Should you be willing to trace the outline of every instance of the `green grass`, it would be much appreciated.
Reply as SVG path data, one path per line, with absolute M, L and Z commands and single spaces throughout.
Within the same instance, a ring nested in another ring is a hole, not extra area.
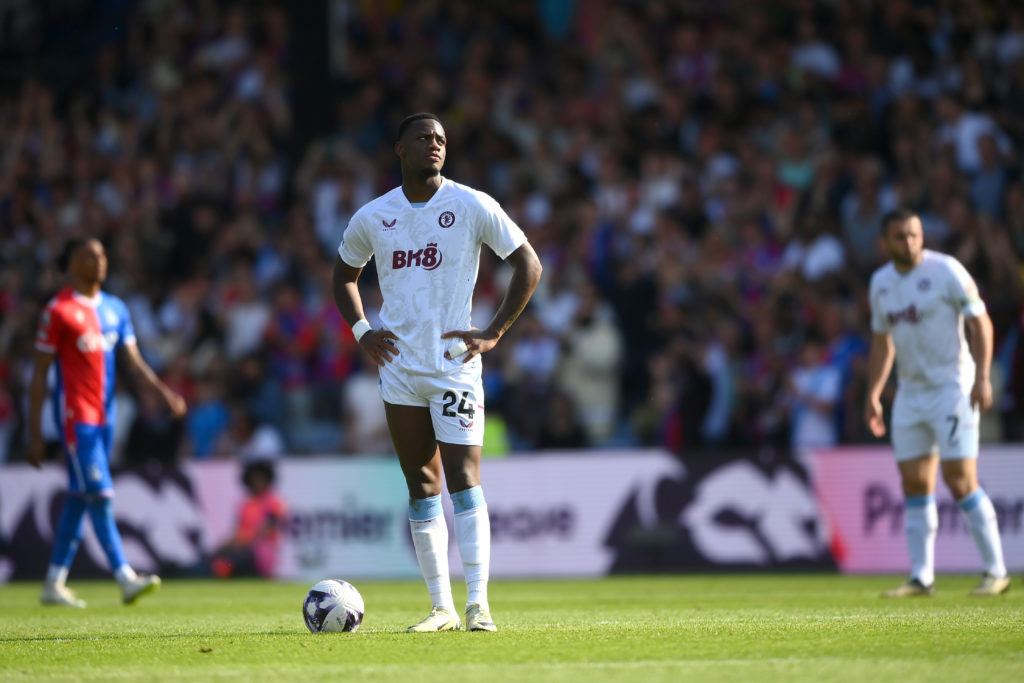
M 121 606 L 113 582 L 78 582 L 73 585 L 90 606 L 83 611 L 38 606 L 38 584 L 0 586 L 0 679 L 294 680 L 481 681 L 770 681 L 1024 681 L 1024 592 L 1021 588 L 997 599 L 967 598 L 975 577 L 940 577 L 937 597 L 885 602 L 876 595 L 899 580 L 893 577 L 783 576 L 722 576 L 622 577 L 589 581 L 492 581 L 491 602 L 499 633 L 405 634 L 403 628 L 425 616 L 428 606 L 421 582 L 358 582 L 369 609 L 357 634 L 309 635 L 301 620 L 301 603 L 308 585 L 255 582 L 172 581 L 134 607 Z

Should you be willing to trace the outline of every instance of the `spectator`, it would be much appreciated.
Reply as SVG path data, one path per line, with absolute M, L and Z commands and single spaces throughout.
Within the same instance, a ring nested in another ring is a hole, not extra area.
M 1010 155 L 1011 143 L 1006 135 L 987 114 L 966 110 L 961 101 L 956 96 L 945 95 L 938 100 L 938 112 L 942 124 L 936 132 L 936 145 L 951 147 L 960 171 L 966 174 L 978 173 L 982 167 L 979 143 L 979 139 L 986 135 L 993 138 L 1000 155 Z
M 619 403 L 619 371 L 623 349 L 620 334 L 612 319 L 610 307 L 602 304 L 593 285 L 584 282 L 577 290 L 578 305 L 572 324 L 563 337 L 563 347 L 557 383 L 576 410 L 589 442 L 600 443 L 607 441 L 616 429 Z
M 970 193 L 972 202 L 979 214 L 994 219 L 1000 219 L 1003 214 L 1003 200 L 1009 178 L 1007 171 L 1000 156 L 995 138 L 990 135 L 982 135 L 977 141 L 980 166 L 978 170 L 971 180 Z
M 228 428 L 229 418 L 227 407 L 223 401 L 219 384 L 213 376 L 203 376 L 197 381 L 194 402 L 190 405 L 186 420 L 186 429 L 189 440 L 189 447 L 193 456 L 198 459 L 206 459 L 216 454 L 216 444 Z
M 868 273 L 879 260 L 878 247 L 879 224 L 882 216 L 896 207 L 896 198 L 892 190 L 883 183 L 883 168 L 876 159 L 862 161 L 857 170 L 857 178 L 854 188 L 844 198 L 840 207 L 841 224 L 845 245 L 849 248 L 852 260 L 860 271 Z
M 161 396 L 151 389 L 142 389 L 139 393 L 138 409 L 130 428 L 123 451 L 125 463 L 137 465 L 153 463 L 172 466 L 177 462 L 182 453 L 182 445 L 184 441 L 184 420 L 172 417 Z
M 222 294 L 223 317 L 225 321 L 225 352 L 229 358 L 236 359 L 259 350 L 271 318 L 271 307 L 259 296 L 251 262 L 241 256 L 236 262 L 231 282 Z
M 215 454 L 219 457 L 228 457 L 235 458 L 244 463 L 275 460 L 283 456 L 286 451 L 285 443 L 279 432 L 271 425 L 259 422 L 251 412 L 242 405 L 235 404 L 230 407 L 230 417 L 229 428 L 221 434 L 213 448 Z
M 877 217 L 897 204 L 920 211 L 928 244 L 971 258 L 1001 341 L 1020 328 L 1024 211 L 1019 152 L 1024 141 L 1024 60 L 1019 59 L 1024 12 L 1011 3 L 996 3 L 979 15 L 942 2 L 913 13 L 885 0 L 750 8 L 749 3 L 541 3 L 536 8 L 453 0 L 405 13 L 352 2 L 341 28 L 350 39 L 332 46 L 331 80 L 291 78 L 307 68 L 294 46 L 307 27 L 290 24 L 290 3 L 210 0 L 187 5 L 163 2 L 114 3 L 122 31 L 114 42 L 85 25 L 75 41 L 52 41 L 0 73 L 0 352 L 11 373 L 6 389 L 18 407 L 38 305 L 57 285 L 53 256 L 69 235 L 95 235 L 106 241 L 118 277 L 108 284 L 130 304 L 151 365 L 198 406 L 186 423 L 187 453 L 206 458 L 227 423 L 225 401 L 241 401 L 284 433 L 288 452 L 333 449 L 343 434 L 340 384 L 366 384 L 353 368 L 350 338 L 324 304 L 324 279 L 352 208 L 397 184 L 389 132 L 400 115 L 426 106 L 461 123 L 449 145 L 465 151 L 447 173 L 497 196 L 528 233 L 548 268 L 535 316 L 485 368 L 489 409 L 505 414 L 515 449 L 537 445 L 547 397 L 562 376 L 580 375 L 580 348 L 562 352 L 558 342 L 576 319 L 578 281 L 593 281 L 597 310 L 614 310 L 609 324 L 620 340 L 614 407 L 589 436 L 596 447 L 630 436 L 684 450 L 706 441 L 752 448 L 786 439 L 786 407 L 775 400 L 807 330 L 823 330 L 829 306 L 849 311 L 839 349 L 868 332 L 863 276 L 877 266 Z M 505 270 L 484 259 L 473 319 L 497 307 Z M 1008 398 L 998 406 L 1010 429 L 1021 404 L 1016 357 L 1007 349 Z M 68 20 L 70 3 L 56 3 L 40 21 L 42 34 Z M 858 354 L 840 353 L 834 362 L 856 392 Z M 22 449 L 20 411 L 6 412 L 15 459 Z M 10 22 L 10 46 L 26 45 L 18 21 Z M 728 343 L 697 327 L 712 316 Z M 267 359 L 267 372 L 251 374 L 253 355 Z M 312 115 L 304 102 L 335 96 Z M 380 304 L 365 294 L 370 322 Z M 711 404 L 699 391 L 716 386 Z M 29 74 L 20 64 L 47 64 Z
M 826 448 L 834 446 L 840 441 L 836 415 L 842 392 L 840 371 L 825 360 L 821 341 L 812 337 L 805 341 L 799 356 L 799 365 L 788 375 L 787 384 L 790 399 L 791 439 L 792 452 L 803 465 L 809 466 L 809 453 L 816 448 Z
M 287 503 L 274 489 L 275 471 L 272 463 L 264 460 L 252 460 L 243 466 L 242 481 L 248 496 L 239 507 L 237 525 L 232 537 L 219 547 L 211 561 L 211 567 L 214 575 L 219 578 L 254 576 L 272 579 L 276 567 L 278 551 L 287 519 Z
M 828 275 L 838 273 L 843 270 L 846 264 L 846 257 L 844 245 L 831 231 L 831 219 L 825 214 L 806 215 L 801 218 L 798 239 L 791 242 L 783 254 L 783 265 L 788 269 L 794 271 L 807 283 L 817 283 Z
M 369 399 L 377 395 L 379 378 L 376 368 L 369 365 L 362 360 L 362 354 L 358 354 L 360 368 L 351 375 L 342 390 L 343 451 L 347 453 L 360 454 L 394 454 L 394 449 L 387 423 L 383 402 Z
M 511 438 L 521 439 L 523 445 L 530 446 L 535 443 L 544 414 L 546 397 L 551 393 L 560 356 L 559 341 L 545 330 L 537 318 L 528 309 L 517 323 L 516 336 L 507 360 L 505 371 L 509 384 L 507 390 L 510 395 L 506 407 Z
M 586 432 L 577 417 L 577 411 L 570 398 L 563 393 L 557 392 L 548 399 L 546 414 L 537 435 L 536 448 L 542 450 L 584 449 L 590 444 Z

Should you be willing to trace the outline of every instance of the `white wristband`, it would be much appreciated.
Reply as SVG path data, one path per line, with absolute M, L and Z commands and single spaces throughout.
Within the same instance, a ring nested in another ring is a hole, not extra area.
M 359 342 L 364 335 L 372 329 L 368 321 L 364 319 L 359 319 L 352 327 L 352 332 L 357 342 Z
M 465 354 L 469 350 L 464 340 L 458 339 L 456 343 L 451 346 L 448 350 L 449 357 L 453 360 L 455 360 Z

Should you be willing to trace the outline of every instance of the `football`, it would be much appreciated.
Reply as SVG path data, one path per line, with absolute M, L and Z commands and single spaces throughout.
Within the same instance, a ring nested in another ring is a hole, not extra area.
M 364 613 L 364 602 L 362 596 L 352 584 L 339 579 L 326 579 L 314 584 L 308 592 L 303 604 L 303 615 L 306 626 L 313 633 L 355 632 L 361 624 Z

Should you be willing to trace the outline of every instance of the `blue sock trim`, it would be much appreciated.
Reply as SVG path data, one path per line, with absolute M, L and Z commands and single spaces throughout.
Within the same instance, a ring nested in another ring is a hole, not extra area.
M 412 521 L 426 521 L 437 517 L 443 514 L 441 499 L 441 494 L 423 499 L 410 499 L 409 504 L 409 519 Z
M 478 485 L 455 493 L 451 493 L 451 497 L 455 514 L 458 514 L 486 505 L 482 491 L 482 487 Z
M 966 513 L 971 511 L 979 505 L 987 496 L 983 489 L 979 488 L 972 493 L 957 502 L 962 511 Z
M 905 504 L 907 508 L 922 508 L 935 503 L 935 494 L 924 494 L 926 495 L 914 496 L 910 496 L 906 498 Z

